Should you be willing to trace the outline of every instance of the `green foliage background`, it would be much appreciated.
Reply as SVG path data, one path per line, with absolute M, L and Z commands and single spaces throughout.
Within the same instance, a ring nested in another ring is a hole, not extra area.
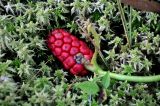
M 50 106 L 54 105 L 63 106 L 90 105 L 95 106 L 99 105 L 120 106 L 156 106 L 160 105 L 160 82 L 150 83 L 129 83 L 126 81 L 118 81 L 112 80 L 108 89 L 101 89 L 102 91 L 95 94 L 89 95 L 74 86 L 76 83 L 88 80 L 93 80 L 91 76 L 82 78 L 78 77 L 74 77 L 70 78 L 70 76 L 48 49 L 45 43 L 45 40 L 49 31 L 54 28 L 65 28 L 76 36 L 86 41 L 84 31 L 89 20 L 95 26 L 98 33 L 101 34 L 101 47 L 107 66 L 99 59 L 99 64 L 103 67 L 114 72 L 129 75 L 149 75 L 160 74 L 160 15 L 152 12 L 140 12 L 124 5 L 124 10 L 127 21 L 127 26 L 131 25 L 130 32 L 132 36 L 132 45 L 129 49 L 126 45 L 127 40 L 124 33 L 119 11 L 115 0 L 0 0 L 0 106 L 14 106 L 18 105 L 29 106 L 33 105 L 38 106 Z M 93 49 L 89 41 L 88 44 Z

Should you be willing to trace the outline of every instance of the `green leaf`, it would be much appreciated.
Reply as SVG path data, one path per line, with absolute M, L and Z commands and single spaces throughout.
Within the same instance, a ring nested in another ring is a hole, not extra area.
M 97 84 L 95 83 L 97 82 L 90 81 L 86 81 L 84 82 L 78 83 L 75 85 L 76 87 L 81 89 L 83 92 L 88 94 L 89 95 L 93 94 L 97 94 L 97 93 L 99 90 L 99 88 Z
M 108 71 L 102 78 L 102 84 L 105 89 L 107 89 L 109 87 L 110 83 L 110 77 Z

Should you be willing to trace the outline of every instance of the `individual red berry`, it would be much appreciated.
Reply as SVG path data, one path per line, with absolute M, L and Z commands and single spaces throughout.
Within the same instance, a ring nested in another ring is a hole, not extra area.
M 70 51 L 71 56 L 72 55 L 76 55 L 79 51 L 79 49 L 75 47 L 72 47 Z
M 75 39 L 72 43 L 72 46 L 77 47 L 81 46 L 80 45 L 80 43 L 76 40 Z
M 69 44 L 64 43 L 62 47 L 62 50 L 66 52 L 69 52 L 71 47 L 71 45 Z
M 76 63 L 75 58 L 74 60 L 73 56 L 70 56 L 66 58 L 63 63 L 64 63 L 64 67 L 67 69 L 69 69 L 75 65 Z
M 56 56 L 57 56 L 61 55 L 62 51 L 62 49 L 60 48 L 55 48 L 53 52 L 53 54 L 54 52 Z
M 63 37 L 62 33 L 58 32 L 59 33 L 55 33 L 54 35 L 56 39 L 62 39 Z
M 86 71 L 83 66 L 84 65 L 79 64 L 75 64 L 71 69 L 70 72 L 74 74 L 75 75 L 77 75 L 83 71 Z
M 53 36 L 49 36 L 49 38 L 48 42 L 50 43 L 54 43 L 55 41 L 55 37 Z
M 65 69 L 70 70 L 70 73 L 74 75 L 76 75 L 83 76 L 88 74 L 88 72 L 84 67 L 84 66 L 81 61 L 82 59 L 83 58 L 84 58 L 90 61 L 93 55 L 93 53 L 84 42 L 78 39 L 74 36 L 68 32 L 63 29 L 55 29 L 50 33 L 48 37 L 47 42 L 49 49 L 51 49 L 52 53 L 62 62 Z M 82 55 L 79 55 L 80 54 Z
M 61 56 L 59 56 L 60 61 L 64 61 L 69 55 L 70 54 L 66 52 L 62 52 Z
M 66 36 L 67 37 L 64 37 L 63 41 L 64 39 L 64 43 L 68 43 L 72 42 L 72 39 L 70 37 Z
M 61 40 L 56 40 L 54 44 L 56 45 L 54 46 L 61 47 L 63 43 L 63 41 Z

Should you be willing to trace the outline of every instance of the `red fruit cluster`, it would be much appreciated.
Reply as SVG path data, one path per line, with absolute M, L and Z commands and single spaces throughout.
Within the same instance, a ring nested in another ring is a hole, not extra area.
M 51 50 L 54 55 L 62 62 L 65 69 L 69 70 L 71 74 L 75 75 L 82 76 L 86 75 L 88 72 L 84 67 L 84 65 L 80 62 L 77 61 L 76 58 L 80 58 L 82 57 L 77 57 L 78 55 L 76 54 L 82 54 L 84 58 L 90 61 L 93 55 L 93 53 L 84 42 L 78 39 L 68 32 L 63 29 L 54 29 L 49 35 L 47 40 L 48 44 L 48 46 Z

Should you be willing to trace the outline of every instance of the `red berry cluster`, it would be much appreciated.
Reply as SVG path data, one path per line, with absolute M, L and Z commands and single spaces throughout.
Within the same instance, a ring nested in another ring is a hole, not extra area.
M 47 40 L 48 44 L 48 46 L 51 50 L 54 55 L 62 62 L 65 69 L 70 70 L 70 73 L 74 75 L 83 76 L 87 74 L 88 72 L 84 67 L 84 65 L 76 60 L 75 58 L 77 58 L 77 54 L 82 54 L 84 58 L 90 61 L 93 55 L 93 53 L 83 41 L 81 41 L 68 32 L 63 29 L 54 29 L 49 35 Z

